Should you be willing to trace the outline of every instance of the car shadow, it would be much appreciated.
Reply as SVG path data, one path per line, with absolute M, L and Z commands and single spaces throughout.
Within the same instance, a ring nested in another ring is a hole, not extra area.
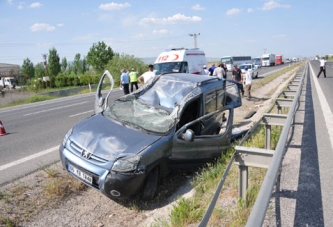
M 156 192 L 156 197 L 151 200 L 145 200 L 141 199 L 140 195 L 135 195 L 127 199 L 116 199 L 112 198 L 113 201 L 125 207 L 130 208 L 134 207 L 139 210 L 146 211 L 152 210 L 163 207 L 168 205 L 174 201 L 179 197 L 181 197 L 188 193 L 190 193 L 193 188 L 191 184 L 192 179 L 201 169 L 197 169 L 192 171 L 183 171 L 177 170 L 170 172 L 167 176 L 160 178 Z

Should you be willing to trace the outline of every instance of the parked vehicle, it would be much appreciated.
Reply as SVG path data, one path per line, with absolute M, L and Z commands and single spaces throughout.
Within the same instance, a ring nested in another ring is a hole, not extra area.
M 185 169 L 211 161 L 222 155 L 224 150 L 229 147 L 232 136 L 234 109 L 242 105 L 239 89 L 240 84 L 234 81 L 221 79 L 204 75 L 200 76 L 184 73 L 175 73 L 159 75 L 149 83 L 143 85 L 135 92 L 117 99 L 108 105 L 108 98 L 112 89 L 111 88 L 104 98 L 101 91 L 104 79 L 108 78 L 112 83 L 113 79 L 109 72 L 105 71 L 98 85 L 95 103 L 95 114 L 77 124 L 67 132 L 59 148 L 60 158 L 64 169 L 73 176 L 110 198 L 126 198 L 139 193 L 143 199 L 153 199 L 159 179 L 171 171 L 178 168 Z
M 204 65 L 207 65 L 206 59 L 204 51 L 200 50 L 197 48 L 192 49 L 180 48 L 174 48 L 172 49 L 166 50 L 159 55 L 155 61 L 154 66 L 154 70 L 156 75 L 164 73 L 188 73 L 202 75 L 207 75 L 203 68 Z
M 274 66 L 275 64 L 276 57 L 275 59 L 275 54 L 264 54 L 262 57 L 262 64 L 263 68 L 265 66 Z
M 16 81 L 14 77 L 0 77 L 0 86 L 4 88 L 15 88 L 16 84 Z
M 246 72 L 245 69 L 246 67 L 248 70 L 249 72 L 250 70 L 252 78 L 257 78 L 258 76 L 258 67 L 253 64 L 243 64 L 241 65 L 237 68 L 241 69 L 243 76 L 244 76 Z
M 279 65 L 283 64 L 283 60 L 282 55 L 276 55 L 276 58 L 275 65 Z

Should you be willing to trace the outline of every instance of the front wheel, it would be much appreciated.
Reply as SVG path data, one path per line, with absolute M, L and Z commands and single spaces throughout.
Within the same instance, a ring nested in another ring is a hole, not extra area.
M 141 195 L 142 199 L 147 200 L 151 200 L 155 197 L 156 189 L 157 191 L 158 179 L 159 171 L 158 167 L 155 167 L 149 174 L 147 177 L 143 186 Z
M 258 78 L 258 73 L 257 71 L 256 78 Z

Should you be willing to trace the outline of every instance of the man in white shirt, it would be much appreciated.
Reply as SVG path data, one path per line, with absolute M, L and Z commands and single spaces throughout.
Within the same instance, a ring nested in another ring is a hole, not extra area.
M 322 57 L 321 61 L 320 59 L 320 70 L 317 76 L 318 79 L 322 71 L 324 73 L 324 77 L 326 77 L 326 62 L 325 57 Z
M 148 71 L 141 75 L 138 79 L 138 80 L 140 83 L 141 84 L 148 83 L 146 82 L 153 78 L 155 77 L 155 73 L 153 71 L 153 65 L 150 64 L 148 67 Z
M 225 72 L 224 68 L 222 68 L 222 64 L 221 63 L 217 65 L 219 66 L 215 68 L 213 72 L 213 76 L 216 76 L 220 78 L 220 79 L 225 78 L 226 78 L 225 75 L 226 75 Z
M 245 72 L 245 80 L 246 90 L 246 94 L 247 98 L 245 99 L 250 100 L 251 98 L 251 92 L 252 80 L 252 76 L 250 70 L 249 72 L 247 66 L 245 69 L 246 74 Z

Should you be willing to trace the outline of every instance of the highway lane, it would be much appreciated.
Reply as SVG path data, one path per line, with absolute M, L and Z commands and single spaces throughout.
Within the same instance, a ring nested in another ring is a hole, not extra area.
M 269 75 L 275 71 L 277 71 L 290 66 L 294 63 L 287 64 L 277 65 L 276 66 L 266 67 L 262 67 L 258 69 L 258 78 L 257 78 L 254 80 L 258 79 L 263 78 Z M 228 71 L 227 76 L 228 79 L 231 79 L 232 72 L 230 71 Z
M 0 109 L 0 119 L 3 123 L 8 134 L 0 137 L 0 185 L 31 172 L 39 168 L 43 165 L 47 165 L 55 161 L 59 161 L 58 148 L 66 132 L 74 125 L 78 122 L 90 116 L 94 113 L 94 107 L 95 93 L 87 94 L 79 95 L 36 103 L 7 108 Z M 266 67 L 259 70 L 259 78 L 262 72 L 267 73 L 288 65 L 281 65 L 283 66 Z M 122 91 L 118 89 L 114 89 L 109 102 L 122 95 Z
M 67 131 L 76 123 L 90 116 L 94 113 L 94 104 L 95 94 L 91 93 L 89 94 L 79 95 L 36 103 L 7 108 L 0 109 L 0 118 L 3 123 L 8 134 L 0 137 L 0 184 L 4 183 L 38 169 L 41 165 L 46 165 L 58 160 L 58 147 Z M 110 101 L 124 94 L 119 89 L 115 89 L 111 94 Z M 44 154 L 38 157 L 28 160 L 23 159 L 37 154 Z M 12 163 L 17 161 L 22 159 L 22 163 Z
M 333 226 L 333 220 L 332 216 L 333 210 L 333 180 L 333 167 L 332 163 L 333 157 L 333 113 L 333 96 L 332 92 L 333 82 L 333 62 L 327 62 L 326 73 L 327 77 L 325 79 L 323 73 L 317 79 L 317 75 L 319 71 L 319 61 L 314 60 L 310 62 L 311 66 L 311 83 L 313 107 L 313 117 L 305 120 L 313 120 L 312 126 L 307 134 L 308 139 L 310 142 L 308 146 L 310 149 L 304 149 L 304 157 L 301 162 L 305 165 L 310 165 L 305 162 L 307 156 L 314 164 L 308 172 L 311 173 L 313 181 L 303 182 L 299 182 L 315 185 L 316 192 L 314 198 L 317 199 L 308 201 L 305 197 L 303 204 L 299 203 L 299 207 L 310 207 L 313 209 L 307 209 L 306 212 L 299 212 L 302 214 L 311 214 L 310 218 L 317 220 L 322 219 L 325 226 Z M 313 195 L 312 191 L 308 188 L 308 194 Z M 300 214 L 300 219 L 305 219 Z M 304 179 L 308 178 L 307 175 Z

